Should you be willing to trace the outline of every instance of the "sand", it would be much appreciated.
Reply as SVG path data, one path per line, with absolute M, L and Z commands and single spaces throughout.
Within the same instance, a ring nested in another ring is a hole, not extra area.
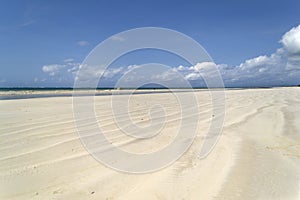
M 204 91 L 196 92 L 199 102 L 200 117 L 197 135 L 193 144 L 181 158 L 171 165 L 155 172 L 143 174 L 134 174 L 116 171 L 96 161 L 86 150 L 81 143 L 76 128 L 72 108 L 72 97 L 37 98 L 33 99 L 0 100 L 0 199 L 6 200 L 21 199 L 70 199 L 74 200 L 97 199 L 181 199 L 263 199 L 300 199 L 300 126 L 297 120 L 300 116 L 300 88 L 274 88 L 267 89 L 226 90 L 226 115 L 221 138 L 211 153 L 204 159 L 198 159 L 199 150 L 205 139 L 205 134 L 209 127 L 212 116 L 211 106 L 209 93 Z M 116 146 L 129 152 L 138 153 L 151 153 L 170 143 L 174 137 L 173 133 L 177 130 L 180 119 L 179 108 L 171 94 L 165 93 L 157 94 L 138 94 L 133 96 L 130 102 L 132 120 L 141 126 L 145 126 L 151 122 L 148 111 L 149 107 L 158 102 L 164 106 L 167 122 L 161 134 L 153 138 L 132 143 L 132 138 L 123 134 L 116 125 L 111 112 L 111 96 L 95 96 L 95 107 L 97 119 L 107 138 Z M 115 98 L 120 101 L 127 95 L 121 95 Z M 126 116 L 120 115 L 120 121 Z M 86 126 L 89 126 L 89 120 L 86 120 Z

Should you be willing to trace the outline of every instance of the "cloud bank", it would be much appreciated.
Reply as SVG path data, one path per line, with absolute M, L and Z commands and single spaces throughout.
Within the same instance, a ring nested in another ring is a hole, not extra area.
M 226 87 L 257 87 L 272 86 L 295 85 L 300 84 L 300 30 L 300 25 L 286 32 L 279 41 L 283 46 L 270 55 L 263 55 L 247 60 L 236 66 L 232 66 L 225 64 L 217 64 L 209 62 L 198 63 L 192 66 L 184 66 L 172 67 L 158 74 L 151 74 L 149 70 L 149 77 L 142 77 L 150 80 L 148 81 L 165 81 L 178 83 L 176 74 L 180 74 L 194 86 L 206 86 L 203 77 L 215 76 L 209 73 L 209 69 L 216 66 L 222 77 Z M 110 68 L 104 71 L 100 66 L 82 66 L 71 59 L 67 59 L 64 64 L 60 65 L 56 64 L 43 66 L 42 70 L 51 76 L 55 76 L 64 69 L 69 73 L 71 73 L 76 80 L 86 80 L 97 79 L 101 75 L 104 82 L 116 83 L 120 77 L 127 76 L 128 80 L 138 79 L 140 75 L 131 71 L 139 68 L 139 65 L 133 65 L 114 68 Z M 78 70 L 81 70 L 80 75 L 77 74 Z

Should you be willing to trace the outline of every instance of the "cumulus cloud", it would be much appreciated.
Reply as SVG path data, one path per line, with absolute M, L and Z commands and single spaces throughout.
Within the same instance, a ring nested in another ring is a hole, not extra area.
M 192 73 L 187 73 L 189 74 L 185 75 L 185 79 L 188 80 L 196 80 L 201 78 L 201 74 L 200 73 L 190 72 Z
M 115 68 L 111 68 L 105 69 L 103 66 L 99 65 L 92 65 L 82 64 L 84 65 L 75 66 L 69 70 L 74 74 L 75 80 L 80 82 L 83 84 L 89 84 L 93 85 L 99 81 L 99 78 L 104 79 L 112 79 L 116 76 L 118 75 L 120 76 L 125 73 L 128 68 L 122 67 Z
M 178 74 L 179 74 L 176 69 L 177 68 L 171 68 L 173 69 L 163 70 L 162 68 L 161 72 L 157 72 L 151 75 L 151 79 L 150 80 L 154 81 L 152 82 L 161 81 L 174 81 L 175 79 L 179 80 L 178 78 Z
M 212 69 L 215 68 L 216 64 L 215 66 L 215 63 L 211 62 L 200 62 L 202 63 L 198 63 L 195 65 L 190 67 L 190 69 L 196 72 L 207 71 Z
M 80 46 L 88 46 L 90 43 L 87 41 L 79 41 L 76 43 Z
M 284 34 L 280 42 L 282 43 L 284 47 L 288 52 L 290 54 L 295 55 L 300 55 L 300 25 L 298 26 L 291 29 L 291 30 Z
M 221 75 L 226 86 L 236 87 L 251 86 L 265 86 L 288 85 L 299 85 L 300 67 L 300 26 L 298 26 L 293 28 L 282 36 L 280 42 L 283 46 L 270 55 L 262 55 L 249 59 L 238 65 L 232 66 L 225 64 L 216 64 L 212 62 L 206 62 L 198 63 L 192 66 L 179 66 L 168 69 L 155 74 L 145 69 L 138 65 L 131 65 L 126 67 L 110 68 L 104 70 L 103 66 L 100 65 L 96 66 L 81 66 L 80 63 L 76 63 L 73 59 L 66 59 L 62 65 L 56 64 L 43 66 L 43 71 L 47 73 L 51 76 L 58 74 L 63 68 L 73 75 L 77 80 L 86 81 L 98 81 L 100 75 L 103 79 L 116 81 L 123 76 L 127 76 L 127 80 L 131 82 L 135 80 L 138 82 L 144 79 L 155 82 L 162 80 L 163 81 L 178 83 L 178 74 L 186 80 L 191 82 L 195 86 L 205 86 L 204 80 L 217 78 L 216 70 L 218 70 Z M 121 41 L 121 38 L 111 38 L 115 40 Z M 139 69 L 147 71 L 144 72 L 138 71 Z M 149 77 L 145 76 L 149 73 Z
M 57 74 L 60 70 L 66 66 L 67 65 L 52 64 L 50 65 L 44 65 L 42 68 L 43 72 L 47 73 L 51 76 L 53 76 Z
M 297 55 L 295 50 L 299 47 L 293 43 L 290 44 L 286 43 L 283 47 L 278 49 L 272 55 L 263 55 L 249 59 L 236 66 L 230 66 L 226 64 L 216 64 L 212 62 L 207 62 L 197 63 L 196 65 L 187 67 L 183 66 L 173 68 L 178 72 L 184 75 L 185 79 L 191 81 L 197 86 L 203 86 L 203 81 L 210 80 L 217 78 L 215 69 L 217 68 L 226 86 L 236 87 L 249 86 L 265 86 L 288 85 L 293 85 L 298 84 L 298 77 L 300 73 L 300 56 Z M 287 33 L 292 33 L 287 35 L 293 38 L 299 34 L 300 29 L 293 28 L 293 29 Z M 168 79 L 172 78 L 172 73 L 165 73 L 162 78 Z M 282 38 L 286 38 L 286 33 Z M 290 49 L 293 49 L 292 54 Z M 166 75 L 170 75 L 167 78 Z
M 106 69 L 103 75 L 105 78 L 112 78 L 116 75 L 121 73 L 124 69 L 123 67 L 118 67 L 120 68 L 111 68 L 107 70 Z
M 283 44 L 283 48 L 286 50 L 287 54 L 287 61 L 288 59 L 287 65 L 287 69 L 300 69 L 300 29 L 300 25 L 298 26 L 293 28 L 289 31 L 283 35 L 282 39 L 279 41 Z
M 300 65 L 300 25 L 293 28 L 282 36 L 281 41 L 282 47 L 276 50 L 273 54 L 269 55 L 264 55 L 253 58 L 245 61 L 238 66 L 229 67 L 225 65 L 218 67 L 224 79 L 225 85 L 230 86 L 235 86 L 239 85 L 243 86 L 265 86 L 288 85 L 299 85 Z
M 299 74 L 299 70 L 300 62 L 296 61 L 291 63 L 289 54 L 284 48 L 280 48 L 274 53 L 269 56 L 260 56 L 245 61 L 238 66 L 231 67 L 227 68 L 223 66 L 219 68 L 225 83 L 225 85 L 230 86 L 266 86 L 289 85 L 293 85 L 298 84 L 297 74 Z

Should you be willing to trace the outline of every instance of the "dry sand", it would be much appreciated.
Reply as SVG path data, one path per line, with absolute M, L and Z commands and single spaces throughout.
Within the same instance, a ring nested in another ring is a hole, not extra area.
M 9 100 L 0 100 L 0 199 L 6 200 L 21 199 L 70 199 L 75 200 L 98 199 L 181 199 L 240 199 L 285 200 L 300 199 L 300 127 L 299 123 L 300 115 L 300 88 L 276 88 L 270 89 L 226 90 L 226 117 L 221 138 L 216 146 L 206 159 L 199 160 L 197 156 L 212 116 L 209 93 L 202 91 L 196 93 L 199 98 L 200 122 L 195 141 L 189 150 L 178 160 L 170 166 L 156 172 L 145 174 L 130 174 L 116 171 L 109 168 L 96 161 L 83 147 L 76 131 L 72 110 L 72 97 L 62 97 Z M 99 122 L 110 141 L 120 148 L 128 151 L 148 153 L 154 151 L 172 141 L 172 135 L 180 121 L 180 114 L 171 94 L 163 93 L 161 94 L 142 94 L 134 95 L 130 102 L 132 110 L 132 120 L 142 126 L 150 122 L 148 111 L 150 105 L 157 102 L 165 106 L 167 123 L 162 134 L 155 138 L 137 143 L 131 142 L 127 136 L 123 136 L 114 123 L 110 106 L 111 96 L 96 96 L 96 110 Z M 120 102 L 125 95 L 119 95 Z M 90 125 L 87 119 L 86 126 Z

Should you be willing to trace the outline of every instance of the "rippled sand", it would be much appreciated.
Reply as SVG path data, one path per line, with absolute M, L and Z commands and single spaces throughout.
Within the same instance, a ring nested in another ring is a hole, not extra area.
M 198 153 L 213 116 L 211 109 L 210 96 L 208 92 L 198 91 L 200 119 L 196 138 L 192 146 L 180 159 L 170 166 L 156 172 L 144 174 L 130 174 L 115 171 L 98 162 L 85 150 L 80 141 L 75 126 L 72 109 L 72 97 L 61 97 L 9 100 L 0 100 L 0 199 L 81 199 L 184 199 L 281 199 L 300 199 L 300 193 L 300 88 L 275 88 L 271 89 L 226 90 L 226 117 L 221 138 L 211 154 L 205 159 L 201 160 L 197 158 Z M 166 125 L 160 134 L 148 140 L 134 140 L 130 137 L 123 134 L 114 120 L 114 115 L 111 111 L 111 96 L 95 96 L 95 105 L 97 119 L 107 138 L 116 146 L 130 152 L 139 153 L 150 153 L 158 150 L 172 141 L 180 123 L 180 107 L 172 94 L 166 93 L 158 94 L 143 94 L 133 95 L 129 103 L 131 120 L 142 127 L 148 125 L 153 120 L 149 116 L 149 108 L 158 103 L 164 106 Z M 126 120 L 126 115 L 118 113 L 119 120 Z M 116 100 L 122 102 L 126 95 L 119 95 Z M 87 128 L 90 124 L 88 119 L 84 122 Z

